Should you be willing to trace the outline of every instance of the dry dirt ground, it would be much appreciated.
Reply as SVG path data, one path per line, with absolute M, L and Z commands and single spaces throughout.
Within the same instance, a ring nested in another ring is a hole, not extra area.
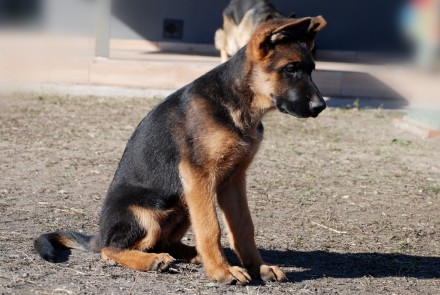
M 384 110 L 329 109 L 316 119 L 301 120 L 279 113 L 272 113 L 265 118 L 265 140 L 249 172 L 248 190 L 250 206 L 256 227 L 256 241 L 265 260 L 281 265 L 290 281 L 283 284 L 254 282 L 248 287 L 218 285 L 207 280 L 201 267 L 184 264 L 176 264 L 173 273 L 140 273 L 102 262 L 98 254 L 73 251 L 67 263 L 51 264 L 40 259 L 33 250 L 33 239 L 41 233 L 59 229 L 73 229 L 96 234 L 100 207 L 127 140 L 140 120 L 158 100 L 151 99 L 79 98 L 17 95 L 0 99 L 0 292 L 6 294 L 293 294 L 440 294 L 440 141 L 423 139 L 394 127 L 391 122 L 393 118 L 402 116 L 401 112 Z M 238 262 L 223 240 L 229 260 L 234 264 Z M 193 244 L 193 236 L 189 234 L 184 238 L 188 244 Z

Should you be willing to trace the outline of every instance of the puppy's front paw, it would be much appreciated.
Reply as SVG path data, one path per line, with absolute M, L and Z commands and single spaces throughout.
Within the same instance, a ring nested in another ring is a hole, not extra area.
M 242 268 L 235 266 L 227 266 L 215 269 L 207 274 L 211 279 L 224 284 L 233 285 L 237 284 L 238 285 L 245 285 L 251 281 L 251 278 L 247 271 Z
M 263 264 L 261 265 L 260 266 L 259 272 L 260 278 L 264 281 L 274 281 L 285 282 L 287 279 L 284 273 L 278 266 L 272 265 Z

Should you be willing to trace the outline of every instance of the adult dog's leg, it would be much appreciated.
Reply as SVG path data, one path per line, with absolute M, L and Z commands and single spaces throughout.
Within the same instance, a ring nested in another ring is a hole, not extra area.
M 235 250 L 241 261 L 243 266 L 247 268 L 253 276 L 260 278 L 265 281 L 286 281 L 286 276 L 278 266 L 271 265 L 264 263 L 259 253 L 255 243 L 254 234 L 254 227 L 247 201 L 246 188 L 245 171 L 240 171 L 229 184 L 219 192 L 218 198 L 219 204 L 223 212 L 228 230 L 231 247 Z

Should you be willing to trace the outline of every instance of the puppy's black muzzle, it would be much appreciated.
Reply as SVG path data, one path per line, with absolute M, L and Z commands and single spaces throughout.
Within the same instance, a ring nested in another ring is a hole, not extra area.
M 326 108 L 326 104 L 323 98 L 319 98 L 318 100 L 315 100 L 310 103 L 310 109 L 312 117 L 316 117 Z

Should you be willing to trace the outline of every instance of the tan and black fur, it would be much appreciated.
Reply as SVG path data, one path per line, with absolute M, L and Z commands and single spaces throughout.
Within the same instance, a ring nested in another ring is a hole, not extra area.
M 255 29 L 261 24 L 271 19 L 284 18 L 283 14 L 272 4 L 267 0 L 231 0 L 227 7 L 224 10 L 222 14 L 223 18 L 223 27 L 219 29 L 215 32 L 215 46 L 220 52 L 222 62 L 224 62 L 233 55 L 241 48 L 246 45 Z M 293 13 L 292 15 L 288 17 L 293 17 Z
M 299 117 L 316 117 L 325 107 L 325 103 L 310 76 L 314 66 L 311 50 L 316 33 L 326 25 L 321 16 L 312 18 L 272 20 L 259 27 L 253 35 L 249 43 L 228 61 L 172 94 L 159 104 L 141 121 L 128 142 L 105 199 L 101 213 L 99 234 L 93 237 L 69 231 L 60 231 L 41 235 L 35 242 L 35 248 L 44 259 L 54 262 L 64 261 L 60 253 L 68 247 L 99 252 L 105 260 L 112 260 L 123 266 L 141 271 L 166 270 L 175 259 L 196 263 L 202 263 L 209 278 L 220 282 L 244 284 L 251 280 L 251 276 L 258 279 L 285 281 L 286 277 L 280 268 L 263 261 L 257 249 L 254 238 L 254 228 L 246 197 L 246 171 L 256 154 L 263 136 L 262 118 L 267 112 L 275 109 Z M 220 206 L 228 232 L 230 243 L 240 259 L 242 267 L 228 265 L 220 241 L 221 232 L 215 205 Z M 195 235 L 196 247 L 185 246 L 180 240 L 191 225 Z

